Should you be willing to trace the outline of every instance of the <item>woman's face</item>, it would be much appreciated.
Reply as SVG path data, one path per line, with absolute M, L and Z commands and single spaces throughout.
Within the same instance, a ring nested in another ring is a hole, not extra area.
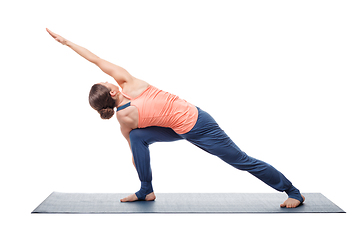
M 105 82 L 100 82 L 102 83 L 98 83 L 106 87 L 112 91 L 118 92 L 120 91 L 118 86 L 115 85 L 111 83 Z

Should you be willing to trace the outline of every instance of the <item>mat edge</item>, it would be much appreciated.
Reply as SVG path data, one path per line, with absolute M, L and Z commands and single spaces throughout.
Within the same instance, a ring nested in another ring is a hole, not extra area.
M 34 209 L 31 213 L 31 214 L 38 213 L 42 213 L 40 212 L 35 211 L 49 198 L 50 198 L 50 196 L 51 196 L 55 193 L 57 192 L 53 191 L 50 195 L 48 195 L 48 197 L 47 197 Z

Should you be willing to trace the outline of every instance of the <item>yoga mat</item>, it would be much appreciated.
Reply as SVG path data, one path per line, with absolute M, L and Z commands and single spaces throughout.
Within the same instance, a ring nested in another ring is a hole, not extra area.
M 280 204 L 286 200 L 287 195 L 283 193 L 157 193 L 155 201 L 148 202 L 142 201 L 121 203 L 119 200 L 129 195 L 125 193 L 67 193 L 53 192 L 50 196 L 43 201 L 32 213 L 65 214 L 65 213 L 76 214 L 122 214 L 145 213 L 346 213 L 320 193 L 304 193 L 306 200 L 303 204 L 296 208 L 290 209 L 284 208 L 280 208 Z

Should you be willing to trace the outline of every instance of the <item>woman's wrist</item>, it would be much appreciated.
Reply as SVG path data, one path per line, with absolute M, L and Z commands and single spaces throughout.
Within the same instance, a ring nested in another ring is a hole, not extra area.
M 66 46 L 70 47 L 71 43 L 71 42 L 66 39 L 64 39 L 64 42 L 62 44 Z

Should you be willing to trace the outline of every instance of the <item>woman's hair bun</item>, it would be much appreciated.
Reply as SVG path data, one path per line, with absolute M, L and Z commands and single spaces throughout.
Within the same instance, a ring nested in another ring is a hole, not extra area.
M 101 118 L 104 119 L 109 119 L 113 116 L 115 112 L 113 108 L 104 108 L 106 109 L 101 109 L 98 111 L 100 115 Z

